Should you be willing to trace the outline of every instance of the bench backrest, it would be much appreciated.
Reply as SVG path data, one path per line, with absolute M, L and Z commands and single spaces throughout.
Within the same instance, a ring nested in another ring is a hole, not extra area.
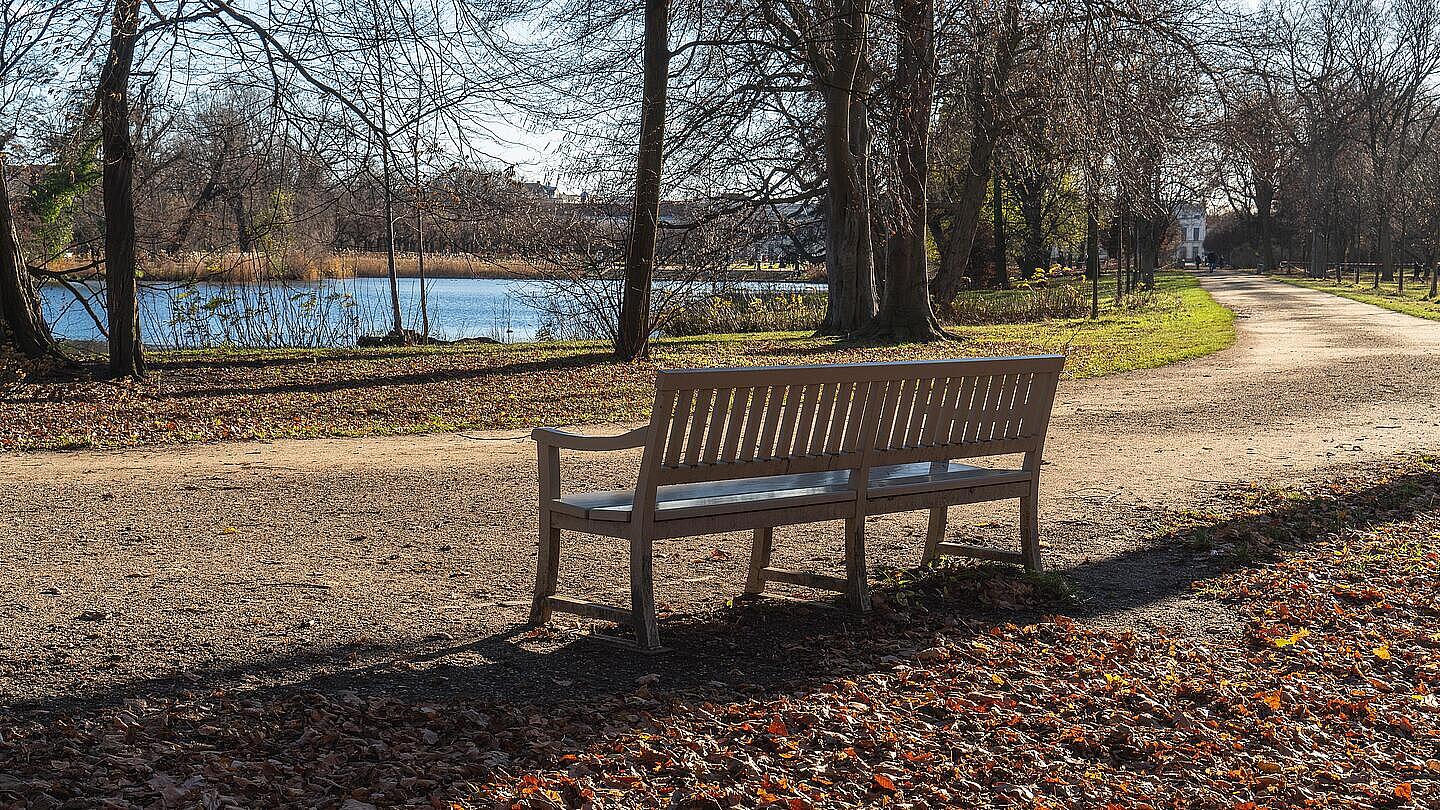
M 853 470 L 874 466 L 1038 451 L 1042 445 L 1064 356 L 1048 355 L 1028 357 L 777 367 L 659 371 L 642 479 L 652 486 L 832 470 Z

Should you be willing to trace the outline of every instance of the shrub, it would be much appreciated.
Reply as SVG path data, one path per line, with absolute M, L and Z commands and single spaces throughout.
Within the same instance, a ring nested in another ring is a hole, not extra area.
M 958 325 L 983 325 L 1030 322 L 1053 318 L 1072 318 L 1086 316 L 1090 310 L 1088 293 L 1076 285 L 1064 284 L 1042 286 L 1032 285 L 1014 290 L 962 293 L 948 310 L 937 313 L 943 322 Z
M 664 333 L 673 336 L 780 331 L 806 331 L 816 329 L 824 316 L 826 307 L 825 296 L 822 292 L 760 291 L 743 290 L 702 297 L 684 306 L 663 326 Z

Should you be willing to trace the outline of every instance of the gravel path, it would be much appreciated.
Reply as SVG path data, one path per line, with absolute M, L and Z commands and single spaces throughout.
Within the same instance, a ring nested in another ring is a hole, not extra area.
M 518 637 L 533 573 L 534 449 L 514 434 L 441 435 L 7 456 L 0 465 L 0 617 L 0 706 L 25 709 L 78 701 L 107 701 L 172 688 L 367 681 L 399 687 L 524 694 L 620 682 L 659 667 L 688 670 L 700 681 L 726 673 L 687 652 L 641 660 L 565 631 Z M 1241 316 L 1237 346 L 1225 352 L 1165 368 L 1061 385 L 1049 446 L 1041 517 L 1048 564 L 1076 581 L 1092 620 L 1135 626 L 1156 622 L 1217 634 L 1234 632 L 1232 619 L 1186 589 L 1202 562 L 1194 552 L 1152 546 L 1167 511 L 1207 502 L 1228 483 L 1304 479 L 1329 466 L 1362 464 L 1440 445 L 1440 324 L 1240 273 L 1204 276 L 1206 289 Z M 748 544 L 734 535 L 663 543 L 657 555 L 658 600 L 679 615 L 712 609 L 739 590 Z M 562 587 L 589 597 L 624 602 L 624 554 L 614 541 L 596 540 L 562 561 Z M 840 533 L 829 525 L 780 531 L 777 563 L 834 569 L 839 565 Z M 923 514 L 876 519 L 869 544 L 875 564 L 912 564 L 920 555 Z M 1014 523 L 1008 506 L 956 509 L 952 532 L 1004 543 Z M 566 469 L 567 487 L 615 487 L 634 477 L 635 454 L 615 462 Z

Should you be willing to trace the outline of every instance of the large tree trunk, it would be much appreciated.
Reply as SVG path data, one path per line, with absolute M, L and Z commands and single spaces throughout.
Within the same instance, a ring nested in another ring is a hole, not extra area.
M 130 129 L 128 85 L 138 38 L 140 0 L 117 0 L 113 13 L 109 51 L 98 86 L 102 121 L 104 241 L 110 372 L 117 376 L 143 376 L 145 369 L 136 296 L 136 226 L 133 193 L 133 171 L 134 153 Z
M 643 81 L 640 136 L 637 160 L 636 185 L 630 237 L 626 256 L 624 284 L 614 352 L 618 359 L 628 362 L 649 356 L 650 296 L 655 267 L 659 216 L 669 61 L 668 34 L 669 0 L 645 0 Z
M 39 358 L 54 349 L 54 342 L 44 318 L 39 294 L 26 266 L 17 237 L 7 186 L 8 170 L 2 153 L 0 153 L 0 341 L 13 346 L 28 357 Z
M 824 102 L 824 153 L 828 191 L 826 265 L 829 294 L 827 312 L 818 332 L 827 335 L 848 335 L 868 323 L 877 311 L 876 291 L 870 226 L 868 160 L 870 141 L 860 89 L 865 83 L 864 55 L 868 46 L 869 0 L 841 0 L 831 18 L 834 54 L 832 68 L 818 79 Z
M 896 151 L 896 188 L 894 196 L 894 232 L 889 238 L 886 263 L 887 275 L 879 312 L 856 336 L 866 339 L 886 339 L 906 341 L 931 341 L 946 337 L 933 312 L 929 292 L 926 241 L 926 204 L 929 138 L 934 86 L 933 0 L 893 0 L 899 33 L 896 79 L 893 85 L 894 143 Z
M 831 87 L 825 91 L 825 157 L 828 191 L 826 247 L 826 265 L 829 296 L 826 316 L 818 332 L 829 335 L 847 335 L 869 322 L 876 312 L 875 285 L 870 226 L 868 191 L 863 173 L 863 158 L 853 151 L 850 131 L 854 93 L 847 88 Z

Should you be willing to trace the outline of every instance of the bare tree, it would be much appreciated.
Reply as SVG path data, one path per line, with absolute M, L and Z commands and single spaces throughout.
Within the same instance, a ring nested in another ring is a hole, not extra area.
M 634 198 L 630 235 L 626 254 L 623 292 L 616 345 L 616 358 L 631 361 L 648 356 L 650 325 L 650 296 L 655 268 L 657 230 L 659 226 L 661 182 L 670 51 L 668 31 L 670 9 L 668 0 L 644 0 L 644 83 L 641 100 L 641 115 Z
M 42 90 L 59 80 L 56 61 L 50 52 L 53 45 L 66 36 L 85 36 L 87 29 L 75 15 L 76 9 L 59 3 L 21 4 L 7 3 L 0 7 L 0 113 L 0 342 L 9 343 L 29 357 L 40 357 L 54 350 L 54 341 L 43 315 L 40 296 L 19 240 L 8 185 L 11 171 L 5 157 L 26 121 L 41 117 Z
M 931 307 L 927 246 L 927 191 L 930 177 L 929 148 L 935 79 L 934 0 L 895 0 L 894 8 L 898 42 L 891 106 L 894 159 L 893 232 L 889 237 L 885 276 L 879 311 L 872 322 L 855 334 L 860 338 L 911 341 L 937 340 L 947 337 Z
M 143 376 L 145 367 L 136 296 L 136 260 L 137 238 L 133 192 L 133 168 L 135 157 L 131 136 L 130 105 L 130 79 L 140 32 L 141 0 L 116 0 L 112 14 L 109 50 L 97 87 L 102 135 L 104 216 L 105 220 L 104 252 L 110 371 L 117 376 Z

